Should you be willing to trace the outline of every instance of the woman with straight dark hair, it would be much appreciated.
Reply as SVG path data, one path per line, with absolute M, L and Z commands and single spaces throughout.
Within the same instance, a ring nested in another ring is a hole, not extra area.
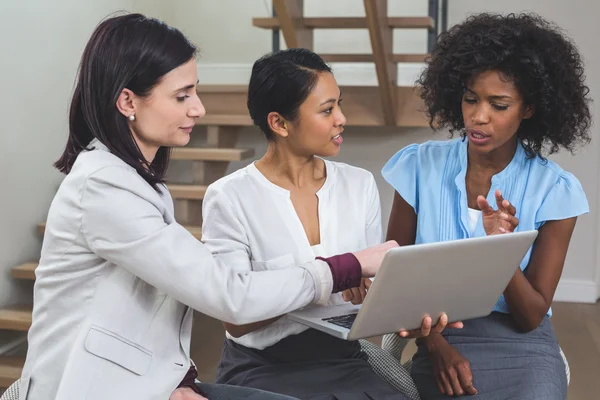
M 392 242 L 360 251 L 319 259 L 304 260 L 284 270 L 258 273 L 241 271 L 214 258 L 207 248 L 174 220 L 173 201 L 163 181 L 168 164 L 170 147 L 187 145 L 194 123 L 206 113 L 196 93 L 197 73 L 195 60 L 196 48 L 176 29 L 137 13 L 107 19 L 96 28 L 84 51 L 70 111 L 69 137 L 65 151 L 55 166 L 66 175 L 50 207 L 39 266 L 36 270 L 33 315 L 27 357 L 20 382 L 21 400 L 122 399 L 212 399 L 269 399 L 288 398 L 258 390 L 196 383 L 196 372 L 190 359 L 191 307 L 218 319 L 241 325 L 277 316 L 312 303 L 325 303 L 331 293 L 359 286 L 362 276 L 374 276 L 386 251 L 396 245 Z M 286 295 L 288 302 L 275 301 Z
M 285 271 L 289 266 L 314 259 L 352 251 L 382 243 L 382 233 L 379 195 L 373 175 L 364 169 L 322 159 L 339 154 L 346 119 L 341 110 L 342 95 L 330 68 L 317 54 L 305 49 L 289 49 L 264 56 L 253 65 L 248 92 L 248 108 L 253 121 L 264 133 L 268 141 L 267 151 L 260 160 L 223 178 L 208 187 L 203 204 L 203 240 L 217 259 L 228 265 L 233 265 L 239 273 Z M 217 375 L 217 382 L 251 387 L 308 399 L 403 399 L 407 398 L 374 373 L 359 342 L 342 340 L 288 319 L 283 312 L 274 318 L 265 312 L 261 322 L 250 324 L 224 324 L 228 333 Z M 366 278 L 361 286 L 330 297 L 329 305 L 351 301 L 356 304 L 362 301 L 371 282 Z M 434 328 L 430 317 L 425 318 L 421 331 L 403 332 L 404 336 L 422 336 L 443 331 L 448 319 L 443 316 Z M 284 304 L 294 299 L 287 293 L 271 294 L 273 299 Z

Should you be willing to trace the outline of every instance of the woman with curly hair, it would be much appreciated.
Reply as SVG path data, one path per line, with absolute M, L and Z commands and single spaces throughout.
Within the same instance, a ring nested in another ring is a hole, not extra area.
M 498 213 L 509 222 L 518 224 L 516 231 L 539 230 L 538 238 L 527 254 L 489 316 L 465 321 L 463 330 L 450 329 L 417 341 L 418 350 L 413 360 L 412 375 L 424 400 L 476 394 L 478 399 L 565 399 L 567 391 L 565 368 L 550 320 L 551 304 L 561 273 L 577 217 L 589 211 L 585 194 L 577 178 L 544 157 L 562 147 L 572 152 L 577 145 L 587 143 L 591 118 L 582 62 L 575 45 L 554 25 L 533 14 L 510 15 L 480 14 L 468 18 L 439 37 L 437 46 L 419 80 L 431 127 L 460 133 L 460 138 L 408 146 L 392 157 L 381 173 L 396 190 L 387 236 L 402 245 L 484 236 L 488 227 L 482 221 L 487 213 Z

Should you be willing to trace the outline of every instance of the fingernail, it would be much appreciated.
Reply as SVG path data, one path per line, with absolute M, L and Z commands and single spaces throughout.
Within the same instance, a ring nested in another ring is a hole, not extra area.
M 501 218 L 506 219 L 508 219 L 508 215 L 505 213 L 501 213 Z
M 499 231 L 502 233 L 506 233 L 506 229 L 501 227 L 500 226 Z

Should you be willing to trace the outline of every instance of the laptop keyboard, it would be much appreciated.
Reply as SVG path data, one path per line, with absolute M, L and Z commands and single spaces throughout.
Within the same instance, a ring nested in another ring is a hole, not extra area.
M 358 313 L 352 313 L 354 314 L 349 314 L 340 316 L 324 318 L 321 320 L 343 327 L 348 329 L 352 329 L 351 328 L 355 320 Z

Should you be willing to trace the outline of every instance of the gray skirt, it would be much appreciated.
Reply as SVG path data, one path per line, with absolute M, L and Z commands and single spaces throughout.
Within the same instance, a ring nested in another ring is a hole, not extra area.
M 447 397 L 439 392 L 433 373 L 432 364 L 428 357 L 426 348 L 417 341 L 418 349 L 413 359 L 411 374 L 423 400 L 467 398 L 481 400 L 564 400 L 567 395 L 567 381 L 565 367 L 550 320 L 546 317 L 538 328 L 528 333 L 517 333 L 511 315 L 494 312 L 486 317 L 465 321 L 463 329 L 447 329 L 443 334 L 448 342 L 464 356 L 470 363 L 473 376 L 473 385 L 478 391 L 477 396 Z
M 218 369 L 216 383 L 250 387 L 304 399 L 319 400 L 404 400 L 408 399 L 375 374 L 369 365 L 367 356 L 361 349 L 358 341 L 344 341 L 313 329 L 310 329 L 297 335 L 290 336 L 263 350 L 248 348 L 226 339 Z

